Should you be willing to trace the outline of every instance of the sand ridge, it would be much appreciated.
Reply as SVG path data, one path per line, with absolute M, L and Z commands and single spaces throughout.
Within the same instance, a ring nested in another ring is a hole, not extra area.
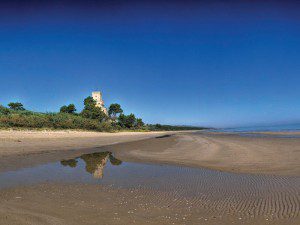
M 180 134 L 176 134 L 170 137 L 162 139 L 151 139 L 143 141 L 139 141 L 112 146 L 109 150 L 114 151 L 119 158 L 129 161 L 144 161 L 160 163 L 169 163 L 213 169 L 222 171 L 247 173 L 300 176 L 300 138 L 255 137 L 245 137 L 234 134 L 214 134 L 199 132 L 198 133 Z

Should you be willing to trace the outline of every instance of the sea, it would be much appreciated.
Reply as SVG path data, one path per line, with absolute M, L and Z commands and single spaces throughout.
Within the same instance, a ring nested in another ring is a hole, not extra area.
M 232 128 L 228 128 L 216 129 L 216 131 L 223 132 L 266 132 L 270 131 L 275 132 L 286 132 L 299 131 L 300 133 L 300 123 L 295 123 L 297 124 L 289 124 L 273 125 L 255 126 L 236 127 Z

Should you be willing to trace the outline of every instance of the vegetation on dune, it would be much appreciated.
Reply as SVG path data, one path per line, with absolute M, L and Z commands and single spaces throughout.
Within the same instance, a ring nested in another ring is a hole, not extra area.
M 125 130 L 140 131 L 149 131 L 194 130 L 203 129 L 198 127 L 179 126 L 175 126 L 156 124 L 155 125 L 149 124 L 144 124 L 142 119 L 138 118 L 133 114 L 125 115 L 120 105 L 115 103 L 110 105 L 107 116 L 99 107 L 96 107 L 96 101 L 91 97 L 87 97 L 84 101 L 84 108 L 80 113 L 76 113 L 76 108 L 74 104 L 70 104 L 67 106 L 62 106 L 59 113 L 40 113 L 26 110 L 22 104 L 17 102 L 8 104 L 9 107 L 0 106 L 0 128 L 35 128 L 58 129 L 75 129 L 99 131 L 105 131 L 109 132 Z
M 12 102 L 8 104 L 8 107 L 13 110 L 17 110 L 22 111 L 26 109 L 24 108 L 22 103 L 16 102 L 14 102 L 16 103 Z
M 208 129 L 204 127 L 187 126 L 170 125 L 154 124 L 148 124 L 147 126 L 148 130 L 153 131 L 172 131 L 189 130 L 199 130 Z
M 4 114 L 0 114 L 0 127 L 10 128 L 14 127 L 23 128 L 38 128 L 61 129 L 82 129 L 86 130 L 107 131 L 112 131 L 112 127 L 110 123 L 106 122 L 100 123 L 96 120 L 84 118 L 79 116 L 65 113 L 37 113 L 29 111 L 19 112 L 11 112 Z
M 62 113 L 66 113 L 73 114 L 77 111 L 75 106 L 74 104 L 70 104 L 67 106 L 65 105 L 60 108 L 60 112 Z

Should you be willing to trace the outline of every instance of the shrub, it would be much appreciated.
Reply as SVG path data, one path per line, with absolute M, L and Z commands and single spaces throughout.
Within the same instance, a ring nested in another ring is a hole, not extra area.
M 15 102 L 12 102 L 8 104 L 9 108 L 13 110 L 18 110 L 21 111 L 26 109 L 24 108 L 22 103 L 17 102 L 13 103 Z
M 40 128 L 65 129 L 80 129 L 102 131 L 112 131 L 113 127 L 111 126 L 109 122 L 105 122 L 101 123 L 97 120 L 89 119 L 81 117 L 77 115 L 68 114 L 62 113 L 46 113 L 48 114 L 41 113 L 26 112 L 22 113 L 14 113 L 6 115 L 2 113 L 0 115 L 0 126 L 3 127 Z
M 73 114 L 76 112 L 76 108 L 74 104 L 68 104 L 70 105 L 66 106 L 65 105 L 60 108 L 60 112 L 62 113 L 66 113 Z
M 1 105 L 0 106 L 0 116 L 1 114 L 6 115 L 10 114 L 10 110 L 7 108 Z

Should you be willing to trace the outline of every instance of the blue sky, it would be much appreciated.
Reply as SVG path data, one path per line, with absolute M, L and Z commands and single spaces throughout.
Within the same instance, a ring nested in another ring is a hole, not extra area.
M 29 109 L 39 111 L 57 111 L 62 104 L 75 103 L 79 111 L 83 108 L 82 100 L 94 90 L 102 90 L 107 105 L 117 102 L 122 105 L 126 113 L 132 112 L 149 123 L 182 124 L 224 127 L 300 121 L 300 22 L 298 13 L 300 6 L 294 1 L 288 1 L 284 4 L 267 2 L 263 4 L 258 1 L 240 3 L 236 1 L 206 3 L 198 4 L 193 1 L 188 1 L 184 4 L 179 1 L 159 3 L 155 1 L 138 4 L 134 0 L 122 5 L 118 0 L 114 5 L 106 4 L 86 5 L 79 1 L 75 5 L 66 0 L 65 4 L 38 4 L 36 0 L 27 5 L 14 0 L 14 4 L 1 5 L 0 15 L 0 104 L 6 105 L 9 101 L 20 101 Z

